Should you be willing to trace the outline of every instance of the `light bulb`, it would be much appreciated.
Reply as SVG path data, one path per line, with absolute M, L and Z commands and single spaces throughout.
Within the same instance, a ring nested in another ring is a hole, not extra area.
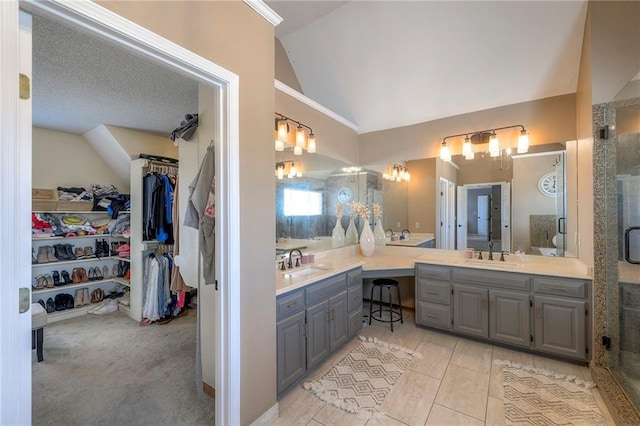
M 293 154 L 298 156 L 302 155 L 302 148 L 299 146 L 295 146 L 293 152 Z
M 446 142 L 443 141 L 441 147 L 440 154 L 440 158 L 444 161 L 451 161 L 451 154 L 449 148 L 446 143 Z
M 290 177 L 293 176 L 295 176 L 297 173 L 297 169 L 294 162 L 293 164 L 292 162 L 289 173 Z
M 284 120 L 278 120 L 278 134 L 277 138 L 281 141 L 283 142 L 287 142 L 288 140 L 288 125 L 286 121 Z
M 392 176 L 394 179 L 397 178 L 398 174 L 398 170 L 396 166 L 394 165 L 392 173 Z
M 405 181 L 408 181 L 406 182 L 410 181 L 410 174 L 408 170 L 407 170 L 405 174 Z
M 278 178 L 279 179 L 283 179 L 284 175 L 284 166 L 281 164 L 279 164 L 277 168 Z
M 462 154 L 466 159 L 470 159 L 467 157 L 471 156 L 473 159 L 473 151 L 471 141 L 469 137 L 470 136 L 466 136 L 463 145 Z
M 296 130 L 296 147 L 305 148 L 306 138 L 304 130 L 301 126 L 298 126 Z
M 520 133 L 518 140 L 517 151 L 517 153 L 527 153 L 529 148 L 529 137 L 526 131 L 526 130 L 523 129 Z
M 507 155 L 511 155 L 512 154 L 512 150 L 509 146 L 506 150 L 505 148 L 505 152 Z
M 495 157 L 499 156 L 500 152 L 499 141 L 497 136 L 494 131 L 494 133 L 490 136 L 489 143 L 489 152 L 491 157 Z
M 284 143 L 281 141 L 277 139 L 275 141 L 275 151 L 284 151 Z
M 316 136 L 312 133 L 310 133 L 308 139 L 307 147 L 307 151 L 310 153 L 315 153 L 316 151 Z

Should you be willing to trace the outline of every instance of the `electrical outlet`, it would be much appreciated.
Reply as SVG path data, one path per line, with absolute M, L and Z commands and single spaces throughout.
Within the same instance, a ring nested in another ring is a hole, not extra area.
M 416 222 L 415 227 L 417 229 L 421 228 L 420 227 L 420 222 Z
M 401 227 L 401 223 L 400 222 L 396 222 L 396 228 L 400 229 L 399 228 Z

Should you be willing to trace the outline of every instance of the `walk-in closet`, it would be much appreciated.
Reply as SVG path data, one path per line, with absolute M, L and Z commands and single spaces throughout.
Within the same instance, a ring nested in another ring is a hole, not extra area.
M 33 350 L 32 381 L 32 424 L 132 423 L 179 424 L 213 424 L 213 353 L 201 351 L 200 340 L 210 347 L 214 342 L 208 327 L 200 338 L 201 265 L 197 229 L 183 229 L 184 213 L 190 196 L 187 186 L 195 177 L 199 163 L 212 139 L 213 110 L 199 112 L 202 92 L 210 102 L 213 89 L 114 45 L 74 29 L 55 19 L 34 14 L 31 19 L 33 59 L 32 216 L 32 276 L 31 303 L 40 304 L 47 316 L 43 341 L 42 362 Z M 181 171 L 179 161 L 185 157 L 193 167 Z M 205 123 L 198 131 L 198 114 Z

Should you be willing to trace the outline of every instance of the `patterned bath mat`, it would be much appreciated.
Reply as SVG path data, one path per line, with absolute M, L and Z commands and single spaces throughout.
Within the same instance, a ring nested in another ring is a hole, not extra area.
M 345 357 L 318 381 L 307 382 L 303 384 L 304 389 L 310 390 L 319 398 L 324 401 L 364 419 L 375 418 L 382 420 L 385 416 L 380 407 L 382 403 L 409 364 L 412 359 L 422 357 L 419 353 L 372 338 L 367 338 L 360 336 L 362 343 Z
M 590 389 L 595 387 L 594 383 L 579 379 L 575 376 L 554 373 L 546 370 L 505 361 L 495 360 L 494 364 L 503 365 L 503 376 L 504 400 L 506 423 L 512 425 L 606 425 L 605 419 L 597 405 Z

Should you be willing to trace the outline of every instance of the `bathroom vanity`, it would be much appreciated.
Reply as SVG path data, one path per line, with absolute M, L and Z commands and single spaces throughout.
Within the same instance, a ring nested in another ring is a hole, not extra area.
M 591 277 L 589 268 L 576 259 L 521 255 L 512 255 L 509 261 L 468 259 L 459 251 L 402 247 L 377 247 L 373 257 L 360 256 L 354 246 L 315 253 L 315 263 L 276 271 L 278 394 L 282 394 L 305 377 L 307 373 L 359 332 L 362 326 L 363 278 L 415 277 L 416 324 L 504 345 L 587 363 L 591 355 Z

